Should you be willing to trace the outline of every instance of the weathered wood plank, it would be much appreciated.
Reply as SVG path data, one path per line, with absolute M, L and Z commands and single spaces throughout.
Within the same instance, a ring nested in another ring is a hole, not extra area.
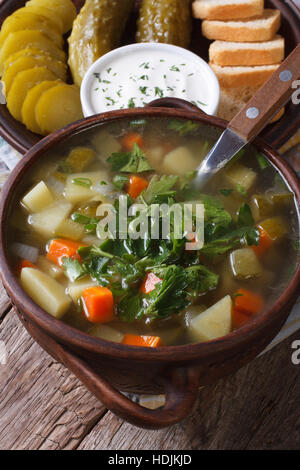
M 1 282 L 0 283 L 0 322 L 8 310 L 10 308 L 11 304 L 10 300 Z
M 291 341 L 297 338 L 297 334 L 273 350 L 260 357 L 230 377 L 222 380 L 212 386 L 206 388 L 200 393 L 199 402 L 194 413 L 184 422 L 166 430 L 156 431 L 145 431 L 124 423 L 110 412 L 105 415 L 79 445 L 78 449 L 149 449 L 153 450 L 178 449 L 185 450 L 202 449 L 295 449 L 300 447 L 299 424 L 299 418 L 300 366 L 294 366 L 291 362 Z
M 106 410 L 96 398 L 89 393 L 71 373 L 45 353 L 29 336 L 12 309 L 0 325 L 0 339 L 5 342 L 8 354 L 8 360 L 6 365 L 0 365 L 0 392 L 1 396 L 0 405 L 0 449 L 69 449 L 76 448 L 82 439 L 105 412 Z

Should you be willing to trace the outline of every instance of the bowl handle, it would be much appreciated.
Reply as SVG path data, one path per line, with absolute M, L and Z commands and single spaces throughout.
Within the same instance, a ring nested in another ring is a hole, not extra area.
M 60 361 L 76 375 L 79 380 L 111 411 L 123 419 L 139 427 L 151 429 L 159 429 L 173 425 L 181 421 L 189 415 L 193 408 L 197 398 L 199 386 L 199 375 L 196 369 L 191 367 L 184 368 L 176 367 L 169 370 L 164 377 L 166 398 L 166 402 L 163 407 L 153 410 L 145 408 L 138 404 L 133 402 L 117 390 L 98 374 L 83 360 L 64 348 L 60 345 L 56 344 L 55 352 Z
M 153 107 L 173 108 L 184 109 L 182 110 L 192 111 L 197 113 L 201 113 L 205 115 L 206 113 L 202 110 L 188 101 L 187 101 L 183 99 L 170 97 L 165 97 L 167 98 L 162 98 L 152 101 L 145 106 L 146 108 Z

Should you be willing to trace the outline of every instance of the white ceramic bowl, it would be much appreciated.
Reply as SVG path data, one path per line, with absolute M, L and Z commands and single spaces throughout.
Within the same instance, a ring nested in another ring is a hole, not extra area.
M 183 98 L 189 101 L 195 101 L 199 94 L 198 86 L 201 87 L 201 93 L 205 98 L 205 106 L 198 105 L 208 114 L 215 115 L 218 108 L 220 96 L 220 89 L 217 77 L 207 63 L 197 55 L 183 48 L 167 44 L 157 43 L 139 43 L 122 47 L 114 50 L 106 54 L 100 58 L 90 67 L 85 76 L 81 86 L 81 100 L 83 111 L 85 117 L 120 108 L 116 100 L 112 105 L 111 102 L 104 103 L 104 91 L 100 101 L 97 97 L 101 95 L 95 95 L 96 90 L 95 85 L 95 74 L 100 74 L 100 76 L 111 80 L 112 75 L 108 76 L 107 71 L 119 66 L 119 73 L 114 85 L 114 87 L 122 85 L 122 91 L 129 93 L 130 86 L 132 91 L 134 86 L 145 85 L 155 87 L 156 83 L 146 82 L 135 84 L 129 78 L 132 71 L 133 67 L 137 60 L 141 60 L 145 63 L 149 63 L 160 55 L 162 57 L 174 58 L 175 63 L 185 66 L 185 70 L 193 71 L 193 74 L 187 74 L 182 67 L 181 74 L 176 75 L 185 82 L 186 88 L 185 95 L 173 91 L 163 96 Z M 99 85 L 99 93 L 110 88 L 104 82 Z M 156 65 L 156 73 L 161 66 L 163 74 L 164 61 L 160 60 L 161 64 Z M 144 99 L 149 102 L 159 97 L 153 95 Z

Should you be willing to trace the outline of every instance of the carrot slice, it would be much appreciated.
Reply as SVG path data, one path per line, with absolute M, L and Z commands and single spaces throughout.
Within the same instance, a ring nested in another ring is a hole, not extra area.
M 136 346 L 150 347 L 153 348 L 163 346 L 163 344 L 161 338 L 157 336 L 145 336 L 129 334 L 126 334 L 123 339 L 122 343 L 127 345 Z
M 23 260 L 19 263 L 18 268 L 18 273 L 20 274 L 23 268 L 33 268 L 38 269 L 38 267 L 34 264 L 27 260 Z
M 257 256 L 261 256 L 268 250 L 272 243 L 272 241 L 268 234 L 262 227 L 258 227 L 260 238 L 259 245 L 257 246 L 253 245 L 252 248 L 257 255 Z
M 84 290 L 82 294 L 82 300 L 85 317 L 87 318 L 87 320 L 93 323 L 106 323 L 112 321 L 114 318 L 114 301 L 112 292 L 107 288 L 98 286 L 96 287 L 91 287 Z
M 144 280 L 140 288 L 140 291 L 145 294 L 148 294 L 154 290 L 157 283 L 161 282 L 162 280 L 153 273 L 151 272 L 149 272 L 144 279 Z
M 124 148 L 125 149 L 129 151 L 133 150 L 135 144 L 137 144 L 140 148 L 143 147 L 143 140 L 142 136 L 138 133 L 134 132 L 129 132 L 129 133 L 125 135 L 122 139 L 122 144 Z
M 251 317 L 241 312 L 235 308 L 234 307 L 232 314 L 233 328 L 239 328 L 251 321 Z
M 47 259 L 52 262 L 58 265 L 58 266 L 62 266 L 63 263 L 62 258 L 65 257 L 70 257 L 74 259 L 78 259 L 80 261 L 81 259 L 77 252 L 78 248 L 81 247 L 87 246 L 86 244 L 77 242 L 71 240 L 65 239 L 53 239 L 50 243 L 47 255 Z
M 142 191 L 148 187 L 149 183 L 146 179 L 143 178 L 138 176 L 133 175 L 129 177 L 129 181 L 126 187 L 127 192 L 131 198 L 135 199 L 140 195 Z
M 259 295 L 252 292 L 248 290 L 241 288 L 236 293 L 234 301 L 234 305 L 237 310 L 247 315 L 256 314 L 262 311 L 264 304 L 263 298 Z

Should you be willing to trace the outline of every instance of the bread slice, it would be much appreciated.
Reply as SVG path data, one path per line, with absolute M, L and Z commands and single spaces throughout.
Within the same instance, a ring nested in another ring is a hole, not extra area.
M 232 21 L 204 20 L 202 24 L 202 34 L 209 39 L 238 42 L 253 42 L 268 41 L 272 39 L 277 32 L 280 26 L 280 10 L 265 9 L 262 16 Z
M 264 4 L 264 0 L 195 0 L 192 5 L 194 18 L 213 20 L 229 20 L 247 18 L 254 16 L 259 16 L 263 14 Z
M 253 43 L 251 42 L 244 43 L 236 42 L 214 41 L 210 46 L 209 51 L 209 58 L 212 63 L 222 66 L 240 66 L 267 65 L 278 64 L 282 62 L 284 58 L 284 54 L 285 42 L 283 37 L 276 35 L 274 39 L 269 41 Z
M 260 87 L 238 87 L 240 88 L 226 89 L 221 89 L 220 100 L 217 116 L 221 118 L 230 121 L 236 116 L 249 100 L 255 93 Z M 283 107 L 274 117 L 270 123 L 279 120 L 283 115 L 285 111 Z
M 209 64 L 215 73 L 217 77 L 222 88 L 227 88 L 242 87 L 240 86 L 255 88 L 259 87 L 276 71 L 280 64 L 261 66 L 233 66 L 231 67 L 227 66 L 223 67 L 212 63 Z

